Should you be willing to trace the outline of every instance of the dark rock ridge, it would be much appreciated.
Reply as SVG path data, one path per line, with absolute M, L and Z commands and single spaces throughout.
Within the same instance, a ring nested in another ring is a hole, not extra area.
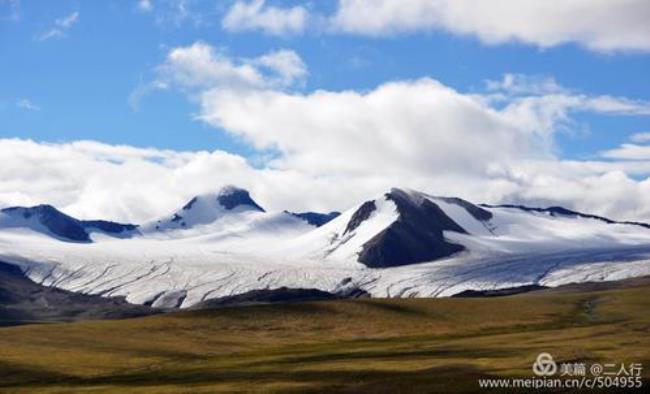
M 547 207 L 549 208 L 529 207 L 521 205 L 503 204 L 499 205 L 479 204 L 483 207 L 492 208 L 506 208 L 517 209 L 529 212 L 547 213 L 552 216 L 561 216 L 576 217 L 599 220 L 609 224 L 621 224 L 638 226 L 650 229 L 650 224 L 642 222 L 628 221 L 617 221 L 605 217 L 589 214 L 582 213 L 557 206 Z
M 521 286 L 505 288 L 500 289 L 482 290 L 466 290 L 451 296 L 458 298 L 490 297 L 506 296 L 530 292 L 540 290 L 546 289 L 549 287 L 534 284 Z
M 375 201 L 366 201 L 357 209 L 350 219 L 343 234 L 344 235 L 353 231 L 364 221 L 367 220 L 376 209 Z
M 376 268 L 392 267 L 424 262 L 446 257 L 464 250 L 464 246 L 448 242 L 444 237 L 443 231 L 454 231 L 459 233 L 468 234 L 465 230 L 444 213 L 438 205 L 427 199 L 415 199 L 407 193 L 398 189 L 394 189 L 385 195 L 386 199 L 393 201 L 399 214 L 398 219 L 363 245 L 362 250 L 359 256 L 359 261 L 369 267 Z
M 187 203 L 182 207 L 182 210 L 190 210 L 196 202 L 198 199 L 199 198 L 195 196 Z
M 295 213 L 287 211 L 283 211 L 286 213 L 296 217 L 300 219 L 304 220 L 311 225 L 319 227 L 329 222 L 339 216 L 341 212 L 334 211 L 324 214 L 325 213 L 309 212 Z
M 40 205 L 32 207 L 14 207 L 3 209 L 2 212 L 11 216 L 16 219 L 20 217 L 26 220 L 33 218 L 55 236 L 71 241 L 84 242 L 91 242 L 89 236 L 82 224 L 78 220 L 59 211 L 51 205 Z
M 80 222 L 85 229 L 97 229 L 103 232 L 113 234 L 118 234 L 130 231 L 136 230 L 139 226 L 132 224 L 125 224 L 102 220 L 82 220 Z
M 261 212 L 265 212 L 265 210 L 254 201 L 250 196 L 249 192 L 246 190 L 234 187 L 227 187 L 221 192 L 217 198 L 218 203 L 226 209 L 231 210 L 241 205 L 248 206 L 252 208 Z
M 274 303 L 279 303 L 302 302 L 339 299 L 356 298 L 364 298 L 369 297 L 368 293 L 360 289 L 338 293 L 331 293 L 317 289 L 309 288 L 305 289 L 301 288 L 293 288 L 281 287 L 274 289 L 267 289 L 253 290 L 240 294 L 206 300 L 191 307 L 190 309 L 208 309 L 231 306 Z
M 24 275 L 20 268 L 14 265 L 0 262 L 0 326 L 34 323 L 50 321 L 69 321 L 89 319 L 112 319 L 142 316 L 158 312 L 157 310 L 144 306 L 130 304 L 120 298 L 108 298 L 92 295 L 86 295 L 67 291 L 52 287 L 43 286 L 32 281 Z
M 118 235 L 130 231 L 136 230 L 138 226 L 130 224 L 124 224 L 101 220 L 79 220 L 63 213 L 50 205 L 39 205 L 32 207 L 13 207 L 2 209 L 0 212 L 4 213 L 16 219 L 21 219 L 28 220 L 34 217 L 37 222 L 44 226 L 50 233 L 61 240 L 77 242 L 91 242 L 88 230 L 96 229 L 109 234 Z

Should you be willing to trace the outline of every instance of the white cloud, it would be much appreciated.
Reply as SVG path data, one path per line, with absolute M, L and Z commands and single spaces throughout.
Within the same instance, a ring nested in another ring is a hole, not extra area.
M 636 133 L 631 136 L 630 139 L 633 142 L 650 142 L 650 132 L 639 132 L 641 133 Z
M 527 94 L 532 94 L 536 95 L 567 92 L 567 89 L 559 85 L 552 76 L 527 75 L 521 74 L 505 73 L 501 80 L 486 80 L 486 86 L 487 90 L 492 91 L 504 92 L 510 94 L 516 95 Z
M 645 0 L 612 1 L 608 0 L 567 0 L 560 2 L 551 2 L 544 0 L 489 0 L 339 0 L 338 9 L 331 19 L 332 30 L 374 36 L 382 36 L 412 32 L 440 30 L 455 34 L 477 36 L 483 43 L 498 44 L 510 42 L 520 42 L 545 48 L 567 43 L 576 43 L 592 50 L 607 52 L 612 51 L 650 51 L 650 3 Z
M 287 93 L 267 90 L 239 91 L 216 89 L 206 91 L 201 98 L 201 119 L 250 141 L 259 149 L 277 148 L 284 155 L 271 164 L 278 168 L 286 169 L 299 168 L 318 176 L 335 173 L 345 176 L 366 173 L 378 172 L 388 175 L 423 174 L 444 166 L 446 171 L 481 170 L 488 162 L 538 154 L 536 138 L 503 114 L 493 110 L 480 101 L 461 94 L 431 79 L 389 83 L 363 94 L 352 91 L 333 92 L 319 91 L 308 94 Z
M 608 113 L 619 113 L 631 115 L 650 115 L 650 102 L 642 100 L 634 100 L 621 97 L 615 97 L 606 95 L 590 98 L 584 98 L 584 102 L 583 106 L 587 109 L 590 109 L 597 112 Z
M 16 102 L 16 106 L 21 109 L 28 111 L 39 111 L 41 110 L 40 106 L 37 105 L 31 102 L 29 99 L 25 98 L 21 99 Z
M 232 5 L 222 20 L 222 26 L 224 30 L 232 32 L 259 30 L 271 35 L 282 35 L 300 33 L 306 28 L 309 13 L 303 6 L 297 6 L 289 8 L 282 8 L 266 5 L 264 0 L 252 0 L 250 1 L 238 1 Z
M 307 68 L 303 61 L 298 54 L 290 50 L 278 50 L 264 55 L 254 60 L 252 64 L 257 64 L 271 70 L 279 75 L 281 79 L 281 84 L 285 86 L 290 86 L 297 82 L 303 81 L 307 74 Z
M 153 9 L 153 4 L 151 0 L 139 0 L 137 4 L 137 10 L 141 12 L 147 13 L 152 11 Z
M 601 155 L 607 158 L 625 160 L 646 160 L 650 161 L 650 145 L 622 144 L 620 147 L 602 152 Z
M 585 212 L 599 214 L 616 219 L 650 221 L 650 205 L 646 197 L 650 191 L 650 178 L 635 180 L 617 168 L 620 164 L 605 162 L 584 162 L 554 160 L 538 162 L 521 162 L 510 168 L 493 169 L 491 176 L 501 182 L 500 194 L 496 199 L 501 201 L 518 202 L 530 205 L 543 206 L 559 205 Z M 650 162 L 645 162 L 645 166 L 647 171 Z
M 491 1 L 475 0 L 339 0 L 334 13 L 329 15 L 313 14 L 304 6 L 284 7 L 269 6 L 265 0 L 237 0 L 228 10 L 221 21 L 223 29 L 230 32 L 254 31 L 258 30 L 271 35 L 299 34 L 310 28 L 323 32 L 356 34 L 377 37 L 423 32 L 442 31 L 461 36 L 472 36 L 489 45 L 509 43 L 522 43 L 544 48 L 573 43 L 594 51 L 603 52 L 650 52 L 650 3 L 646 0 L 611 1 L 607 0 L 565 0 L 556 5 L 544 0 L 495 0 Z
M 167 55 L 165 62 L 156 68 L 156 76 L 153 81 L 141 85 L 132 92 L 129 98 L 129 103 L 133 108 L 137 108 L 141 99 L 148 94 L 156 90 L 163 90 L 173 87 L 190 93 L 215 88 L 234 90 L 270 88 L 284 88 L 301 84 L 308 73 L 306 66 L 298 54 L 290 50 L 283 49 L 271 52 L 255 58 L 232 58 L 223 50 L 219 50 L 203 42 L 197 42 L 189 46 L 173 48 Z
M 212 47 L 202 42 L 198 42 L 190 46 L 174 48 L 168 54 L 166 61 L 157 69 L 160 79 L 174 85 L 192 89 L 216 86 L 237 87 L 252 87 L 264 85 L 264 77 L 257 68 L 246 62 L 238 62 Z
M 650 101 L 632 99 L 607 95 L 593 96 L 582 94 L 559 84 L 552 76 L 527 75 L 506 73 L 501 80 L 486 80 L 486 88 L 488 93 L 475 95 L 478 99 L 483 99 L 488 103 L 505 104 L 510 117 L 519 119 L 523 126 L 535 129 L 551 138 L 553 133 L 558 130 L 568 130 L 573 126 L 571 114 L 579 111 L 622 116 L 650 116 Z
M 350 91 L 318 91 L 307 94 L 281 92 L 272 90 L 249 90 L 207 89 L 200 98 L 201 107 L 200 118 L 212 125 L 244 138 L 260 149 L 277 149 L 283 155 L 271 163 L 275 168 L 288 169 L 299 168 L 316 176 L 335 173 L 344 176 L 378 173 L 397 179 L 427 175 L 443 168 L 445 172 L 481 174 L 484 169 L 497 164 L 512 163 L 535 158 L 553 158 L 553 134 L 570 124 L 572 111 L 613 112 L 620 115 L 641 113 L 650 107 L 649 103 L 637 103 L 633 109 L 623 106 L 602 107 L 592 104 L 601 102 L 600 98 L 582 95 L 556 94 L 512 98 L 504 108 L 497 109 L 481 96 L 460 93 L 434 80 L 426 79 L 387 83 L 365 93 Z
M 79 12 L 76 11 L 64 17 L 55 20 L 53 28 L 36 37 L 38 41 L 44 41 L 53 38 L 61 37 L 65 36 L 66 31 L 76 24 L 79 19 Z
M 73 12 L 67 16 L 56 20 L 55 23 L 58 26 L 63 29 L 67 29 L 69 28 L 77 22 L 79 17 L 79 12 Z

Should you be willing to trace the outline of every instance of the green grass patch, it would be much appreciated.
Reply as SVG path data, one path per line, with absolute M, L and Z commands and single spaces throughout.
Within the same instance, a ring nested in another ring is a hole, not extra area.
M 0 327 L 0 391 L 23 392 L 53 392 L 90 391 L 99 393 L 148 392 L 180 393 L 187 392 L 439 392 L 470 392 L 478 390 L 477 379 L 481 377 L 531 377 L 531 364 L 539 352 L 550 352 L 559 361 L 646 362 L 646 379 L 650 363 L 650 283 L 632 287 L 554 292 L 546 291 L 507 297 L 455 299 L 349 300 L 277 305 L 264 305 L 184 312 L 122 320 Z

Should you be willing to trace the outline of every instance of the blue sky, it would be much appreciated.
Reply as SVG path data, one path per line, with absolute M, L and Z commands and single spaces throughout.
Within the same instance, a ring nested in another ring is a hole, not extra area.
M 498 79 L 505 73 L 552 76 L 564 86 L 589 94 L 604 94 L 650 100 L 650 55 L 635 53 L 611 54 L 588 51 L 573 43 L 545 49 L 519 43 L 486 46 L 474 37 L 458 37 L 445 32 L 429 32 L 382 38 L 307 33 L 299 36 L 270 36 L 254 32 L 232 34 L 221 30 L 220 19 L 227 10 L 227 2 L 205 1 L 188 3 L 192 13 L 200 14 L 201 21 L 191 19 L 177 20 L 166 14 L 174 12 L 172 4 L 160 5 L 161 11 L 139 12 L 134 2 L 120 1 L 24 1 L 19 4 L 17 20 L 0 23 L 0 65 L 2 118 L 0 136 L 28 138 L 51 142 L 90 139 L 116 144 L 189 150 L 218 148 L 248 155 L 252 150 L 237 140 L 192 119 L 195 107 L 180 95 L 167 92 L 145 97 L 137 110 L 128 105 L 128 97 L 139 84 L 151 78 L 152 69 L 163 60 L 167 49 L 190 44 L 198 40 L 221 47 L 238 56 L 256 56 L 273 49 L 290 48 L 298 53 L 309 67 L 310 75 L 304 86 L 305 90 L 368 90 L 386 81 L 418 78 L 428 76 L 464 92 L 483 91 L 485 79 Z M 633 133 L 650 129 L 650 118 L 646 116 L 591 116 L 583 114 L 576 117 L 578 133 L 560 135 L 557 148 L 567 157 L 582 157 L 618 144 Z M 79 19 L 61 36 L 41 41 L 37 38 L 53 27 L 55 20 L 79 12 Z M 309 5 L 311 10 L 325 13 L 334 3 L 316 2 Z M 41 110 L 30 111 L 16 105 L 21 100 L 28 100 Z M 10 2 L 3 2 L 3 16 L 12 12 Z
M 107 147 L 122 146 L 163 150 L 225 152 L 247 161 L 249 166 L 284 177 L 297 172 L 318 183 L 304 188 L 323 188 L 328 176 L 340 176 L 351 182 L 365 170 L 359 164 L 344 170 L 304 159 L 318 155 L 310 145 L 295 145 L 287 130 L 299 126 L 319 139 L 322 135 L 310 122 L 324 117 L 325 112 L 308 119 L 288 120 L 270 112 L 266 119 L 257 113 L 233 114 L 255 96 L 249 91 L 229 92 L 243 104 L 226 114 L 223 98 L 206 99 L 206 95 L 230 90 L 224 76 L 202 85 L 180 81 L 179 75 L 199 70 L 170 60 L 174 49 L 187 50 L 198 43 L 212 51 L 212 62 L 251 66 L 267 80 L 254 91 L 274 92 L 288 100 L 315 101 L 314 92 L 328 92 L 334 109 L 349 91 L 364 97 L 393 82 L 406 84 L 426 78 L 458 93 L 458 99 L 492 100 L 483 109 L 489 118 L 496 110 L 509 128 L 536 135 L 521 146 L 545 140 L 548 144 L 517 159 L 517 171 L 491 157 L 481 168 L 507 166 L 508 182 L 522 182 L 535 189 L 505 189 L 479 196 L 483 199 L 547 203 L 577 200 L 582 194 L 558 196 L 536 189 L 546 181 L 522 179 L 517 175 L 530 156 L 552 160 L 540 167 L 555 175 L 561 165 L 589 166 L 591 172 L 571 175 L 578 178 L 613 176 L 621 172 L 636 194 L 647 189 L 648 161 L 642 133 L 650 132 L 650 43 L 642 19 L 650 13 L 647 2 L 632 1 L 614 8 L 596 0 L 587 9 L 594 16 L 572 24 L 573 14 L 586 14 L 573 0 L 530 21 L 530 31 L 509 20 L 507 12 L 473 10 L 472 1 L 461 1 L 443 11 L 422 0 L 406 6 L 397 1 L 230 1 L 153 0 L 147 1 L 52 1 L 0 0 L 0 138 L 64 145 L 88 139 Z M 157 212 L 113 211 L 63 195 L 17 190 L 13 179 L 3 192 L 0 178 L 0 202 L 29 202 L 51 198 L 82 213 L 110 214 L 120 217 L 144 217 Z M 283 50 L 292 52 L 304 67 L 305 75 L 291 75 L 291 81 L 281 87 L 263 72 L 279 72 L 260 65 L 261 56 Z M 650 206 L 638 202 L 623 209 L 617 200 L 605 212 L 624 215 L 650 215 Z M 530 97 L 545 102 L 530 110 L 536 118 L 524 119 L 520 111 L 503 110 Z M 423 156 L 404 166 L 407 174 L 422 170 L 422 180 L 436 165 Z M 531 11 L 543 1 L 500 2 L 513 7 L 512 15 L 537 15 Z M 442 115 L 440 125 L 454 125 L 440 140 L 471 138 Z M 368 185 L 364 191 L 375 191 L 405 177 L 396 174 Z M 488 89 L 490 82 L 504 81 L 504 75 L 515 75 L 515 86 Z M 315 205 L 333 209 L 350 201 L 326 197 Z M 395 133 L 415 139 L 408 124 L 394 124 Z M 348 119 L 341 115 L 341 128 L 367 124 L 368 120 Z M 557 100 L 571 101 L 547 119 L 540 115 L 558 106 Z M 259 182 L 249 185 L 263 195 L 276 193 Z M 545 82 L 554 84 L 552 90 L 532 86 L 518 91 L 525 83 L 540 85 Z M 472 12 L 481 12 L 490 23 L 477 23 Z M 238 19 L 233 15 L 237 6 L 249 9 Z M 585 195 L 594 194 L 594 186 L 581 186 Z M 460 167 L 441 168 L 447 174 L 459 172 Z M 434 183 L 430 187 L 445 188 L 453 183 Z M 522 149 L 494 146 L 507 152 Z M 433 153 L 438 146 L 437 139 L 431 139 Z M 243 116 L 253 119 L 248 124 L 238 119 Z M 154 208 L 163 212 L 171 203 Z M 437 113 L 434 105 L 424 115 Z M 87 190 L 88 184 L 79 184 L 79 190 Z M 590 207 L 600 207 L 600 202 L 592 201 Z M 379 139 L 369 131 L 368 140 Z M 489 175 L 471 172 L 476 178 Z M 133 96 L 143 92 L 135 104 Z M 313 107 L 305 102 L 305 113 Z M 449 186 L 450 194 L 460 187 Z M 454 23 L 444 21 L 452 14 Z M 229 14 L 234 22 L 226 23 Z

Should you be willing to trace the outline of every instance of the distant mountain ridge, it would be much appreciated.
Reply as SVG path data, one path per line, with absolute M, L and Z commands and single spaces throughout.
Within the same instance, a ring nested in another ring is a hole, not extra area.
M 52 206 L 47 204 L 28 207 L 9 207 L 1 210 L 10 220 L 0 218 L 0 227 L 23 227 L 38 230 L 38 225 L 42 226 L 41 232 L 47 233 L 63 241 L 78 242 L 93 242 L 91 236 L 93 231 L 116 237 L 132 237 L 140 234 L 141 225 L 120 223 L 106 220 L 80 220 L 64 213 Z M 183 229 L 202 221 L 204 214 L 206 223 L 216 220 L 219 215 L 231 211 L 250 211 L 263 213 L 267 212 L 251 198 L 248 191 L 234 186 L 226 186 L 216 193 L 203 195 L 194 197 L 179 210 L 168 217 L 156 220 L 155 224 L 146 226 L 142 229 L 152 228 L 158 230 Z M 306 221 L 313 226 L 321 226 L 334 218 L 340 213 L 334 212 L 323 214 L 315 212 L 296 213 L 286 213 Z M 192 215 L 192 211 L 197 209 L 201 204 L 204 211 Z
M 386 267 L 417 263 L 450 256 L 466 249 L 445 239 L 442 232 L 449 231 L 466 234 L 467 230 L 446 215 L 434 201 L 455 205 L 463 209 L 475 219 L 487 223 L 494 214 L 486 209 L 515 209 L 527 212 L 598 220 L 608 224 L 620 224 L 638 226 L 650 229 L 650 224 L 636 221 L 617 221 L 600 216 L 582 213 L 557 206 L 542 208 L 510 204 L 474 204 L 456 197 L 439 197 L 393 187 L 384 197 L 395 204 L 398 215 L 394 222 L 366 242 L 359 254 L 359 261 L 370 267 Z M 47 204 L 30 207 L 8 207 L 0 211 L 14 219 L 13 223 L 0 219 L 0 226 L 28 227 L 40 224 L 53 236 L 61 240 L 75 242 L 93 242 L 90 235 L 93 231 L 116 237 L 132 237 L 148 231 L 184 230 L 199 224 L 209 224 L 229 213 L 251 212 L 266 213 L 265 209 L 252 199 L 248 190 L 229 185 L 221 188 L 218 192 L 195 196 L 178 210 L 170 215 L 143 225 L 118 223 L 106 220 L 80 220 L 66 214 Z M 315 227 L 323 226 L 339 217 L 341 213 L 337 211 L 327 213 L 282 211 L 287 215 L 297 218 Z M 360 205 L 354 212 L 341 236 L 351 233 L 364 221 L 370 217 L 375 209 L 375 199 Z
M 529 207 L 521 205 L 507 204 L 500 204 L 496 205 L 486 204 L 481 204 L 479 205 L 488 208 L 504 208 L 519 209 L 524 211 L 533 212 L 547 213 L 551 215 L 558 215 L 579 217 L 599 220 L 609 224 L 622 224 L 639 226 L 650 229 L 650 223 L 634 221 L 620 221 L 614 220 L 601 216 L 583 213 L 571 210 L 558 206 L 552 206 L 547 208 Z
M 295 213 L 287 211 L 283 211 L 289 214 L 304 220 L 310 224 L 319 227 L 329 222 L 339 216 L 341 212 L 333 211 L 328 213 L 308 212 Z
M 499 294 L 513 288 L 551 287 L 572 282 L 600 281 L 650 275 L 650 225 L 637 222 L 620 222 L 559 207 L 533 208 L 524 206 L 476 204 L 456 197 L 442 197 L 413 190 L 394 188 L 340 213 L 266 211 L 245 189 L 229 186 L 217 191 L 196 196 L 170 215 L 142 224 L 124 224 L 100 220 L 78 220 L 47 205 L 7 208 L 0 211 L 0 260 L 16 265 L 31 279 L 43 286 L 52 286 L 81 293 L 125 297 L 130 302 L 162 308 L 186 307 L 214 299 L 248 300 L 250 296 L 234 297 L 240 294 L 260 296 L 275 295 L 274 289 L 312 289 L 330 294 L 366 293 L 374 297 L 433 297 L 460 294 Z
M 94 230 L 98 231 L 111 235 L 121 235 L 138 230 L 138 226 L 131 224 L 125 224 L 103 220 L 79 220 L 63 213 L 50 205 L 39 205 L 32 207 L 11 207 L 0 210 L 0 212 L 8 216 L 11 220 L 4 220 L 0 219 L 0 227 L 4 224 L 5 226 L 9 225 L 29 227 L 36 225 L 41 225 L 54 236 L 68 241 L 85 242 L 92 242 L 89 233 Z

